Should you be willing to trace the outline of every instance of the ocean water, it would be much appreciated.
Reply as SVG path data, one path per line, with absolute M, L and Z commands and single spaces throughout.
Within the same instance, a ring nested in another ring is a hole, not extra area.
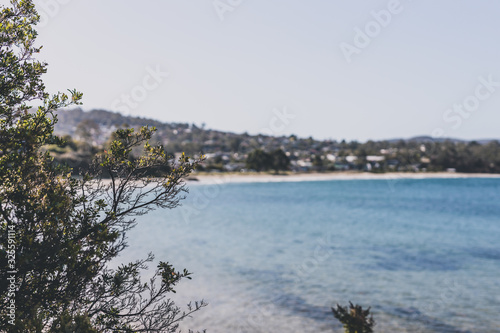
M 125 261 L 145 257 L 148 252 L 154 252 L 158 260 L 169 261 L 179 270 L 185 268 L 194 273 L 193 279 L 182 282 L 173 298 L 182 307 L 190 300 L 205 300 L 210 304 L 182 323 L 183 331 L 206 329 L 210 332 L 344 332 L 331 313 L 331 307 L 336 304 L 347 305 L 349 301 L 370 308 L 376 322 L 375 332 L 500 332 L 500 179 L 486 178 L 455 179 L 346 180 L 269 183 L 222 183 L 209 185 L 189 183 L 190 192 L 182 206 L 172 210 L 155 211 L 139 218 L 137 227 L 129 233 L 129 246 L 119 259 Z

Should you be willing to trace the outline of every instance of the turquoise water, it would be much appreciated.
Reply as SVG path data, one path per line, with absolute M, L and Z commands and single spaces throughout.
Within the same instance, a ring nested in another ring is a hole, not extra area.
M 186 268 L 194 273 L 193 280 L 182 283 L 174 300 L 181 306 L 189 300 L 205 299 L 211 304 L 182 324 L 184 328 L 200 329 L 205 328 L 210 332 L 342 332 L 341 326 L 332 316 L 330 308 L 337 303 L 347 305 L 348 301 L 371 307 L 376 323 L 375 332 L 500 332 L 500 179 L 345 180 L 310 182 L 256 183 L 203 185 L 190 182 L 190 193 L 182 206 L 173 210 L 155 211 L 140 218 L 138 226 L 129 233 L 129 247 L 120 259 L 133 260 L 153 251 L 158 259 L 171 262 L 179 269 Z

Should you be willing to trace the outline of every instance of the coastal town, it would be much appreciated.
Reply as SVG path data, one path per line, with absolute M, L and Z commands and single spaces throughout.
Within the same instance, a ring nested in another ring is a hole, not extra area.
M 154 126 L 157 130 L 151 143 L 164 145 L 167 152 L 177 159 L 184 152 L 191 156 L 205 155 L 205 160 L 199 171 L 211 173 L 230 172 L 258 172 L 262 171 L 281 172 L 328 172 L 359 171 L 375 173 L 394 172 L 439 172 L 500 173 L 500 143 L 494 140 L 468 141 L 449 139 L 435 139 L 423 136 L 415 138 L 360 142 L 354 141 L 318 140 L 311 137 L 301 138 L 294 135 L 280 136 L 240 134 L 207 129 L 204 124 L 200 125 L 181 123 L 163 123 L 155 120 L 128 116 L 102 110 L 94 110 L 86 113 L 80 109 L 59 111 L 55 132 L 64 137 L 68 142 L 65 147 L 48 147 L 56 161 L 65 162 L 73 167 L 84 168 L 95 154 L 104 149 L 112 134 L 117 128 L 128 127 Z

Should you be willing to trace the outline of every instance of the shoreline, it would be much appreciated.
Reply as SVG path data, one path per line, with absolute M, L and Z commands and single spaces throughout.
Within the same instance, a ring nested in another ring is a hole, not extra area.
M 468 173 L 435 172 L 417 173 L 407 173 L 403 172 L 385 173 L 349 172 L 333 172 L 329 173 L 308 173 L 286 174 L 275 175 L 271 174 L 250 174 L 232 173 L 206 174 L 208 173 L 198 174 L 195 173 L 186 179 L 189 184 L 210 184 L 233 183 L 259 183 L 282 182 L 324 181 L 337 180 L 384 180 L 407 179 L 453 179 L 476 178 L 500 178 L 500 174 Z

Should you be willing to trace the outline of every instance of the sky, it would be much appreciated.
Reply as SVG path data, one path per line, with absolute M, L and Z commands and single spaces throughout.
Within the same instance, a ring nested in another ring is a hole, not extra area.
M 140 1 L 118 0 L 35 0 L 41 19 L 37 43 L 44 46 L 37 58 L 50 64 L 44 79 L 49 93 L 75 88 L 84 93 L 83 110 L 102 109 L 169 122 L 193 123 L 208 128 L 239 133 L 310 136 L 317 139 L 354 140 L 361 141 L 411 137 L 421 135 L 467 139 L 500 138 L 500 45 L 498 41 L 500 1 L 426 0 L 355 1 L 283 0 L 160 0 Z

